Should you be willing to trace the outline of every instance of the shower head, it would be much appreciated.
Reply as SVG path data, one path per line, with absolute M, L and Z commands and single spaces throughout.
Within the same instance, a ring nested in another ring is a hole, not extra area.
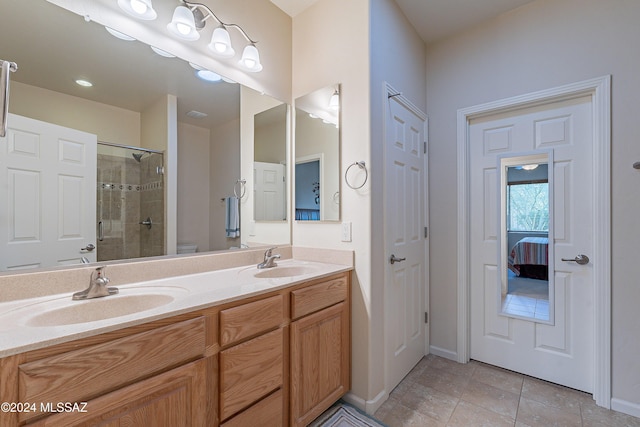
M 141 162 L 141 159 L 146 152 L 142 152 L 140 153 L 132 153 L 133 158 L 138 162 Z

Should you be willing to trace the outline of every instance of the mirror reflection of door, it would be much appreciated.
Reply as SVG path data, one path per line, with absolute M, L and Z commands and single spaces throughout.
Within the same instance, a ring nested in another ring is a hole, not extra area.
M 286 189 L 285 176 L 286 154 L 286 123 L 287 107 L 284 103 L 254 115 L 254 219 L 258 221 L 281 221 L 286 220 Z
M 547 154 L 540 155 L 501 159 L 502 180 L 501 178 L 502 210 L 501 230 L 503 235 L 501 256 L 506 266 L 502 272 L 501 298 L 500 305 L 502 314 L 515 317 L 531 318 L 537 321 L 547 322 L 551 321 L 549 300 L 550 292 L 549 269 L 550 214 L 549 170 Z
M 295 168 L 296 183 L 295 194 L 295 220 L 309 220 L 316 221 L 320 220 L 321 203 L 320 196 L 320 187 L 321 179 L 320 175 L 321 167 L 321 159 L 311 159 L 307 161 L 297 161 Z

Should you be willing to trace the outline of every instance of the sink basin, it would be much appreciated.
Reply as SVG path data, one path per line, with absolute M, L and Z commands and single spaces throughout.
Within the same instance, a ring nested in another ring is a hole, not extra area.
M 301 265 L 299 266 L 280 266 L 261 270 L 253 275 L 257 278 L 281 278 L 298 276 L 311 273 L 318 270 L 316 267 L 305 265 Z
M 121 289 L 119 294 L 111 296 L 80 301 L 73 301 L 69 298 L 59 298 L 31 305 L 23 309 L 29 312 L 24 317 L 26 326 L 37 327 L 60 326 L 91 322 L 119 317 L 154 309 L 171 303 L 180 295 L 189 292 L 185 289 L 177 287 L 165 287 L 165 289 L 153 288 L 149 289 L 139 288 Z M 20 316 L 19 312 L 13 314 Z

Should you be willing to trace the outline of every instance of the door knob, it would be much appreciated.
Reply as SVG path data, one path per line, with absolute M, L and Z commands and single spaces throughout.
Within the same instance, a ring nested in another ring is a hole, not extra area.
M 563 258 L 560 260 L 568 262 L 575 262 L 580 265 L 584 265 L 589 263 L 590 259 L 589 261 L 589 257 L 583 254 L 580 254 L 575 257 L 576 258 L 570 259 Z
M 95 248 L 95 245 L 91 244 L 87 244 L 86 247 L 80 249 L 88 252 L 92 252 Z
M 393 264 L 397 262 L 401 262 L 406 260 L 406 258 L 397 258 L 393 253 L 390 258 L 390 263 Z

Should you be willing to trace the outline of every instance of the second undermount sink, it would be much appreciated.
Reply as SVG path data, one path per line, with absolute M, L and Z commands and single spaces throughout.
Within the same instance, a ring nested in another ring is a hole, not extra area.
M 271 268 L 260 270 L 253 275 L 257 278 L 281 278 L 298 276 L 311 273 L 318 270 L 316 267 L 308 265 L 298 265 L 294 266 L 279 266 Z
M 188 293 L 186 289 L 178 287 L 158 287 L 151 289 L 137 288 L 121 289 L 121 293 L 111 296 L 80 301 L 73 301 L 69 298 L 60 298 L 35 304 L 28 307 L 29 312 L 38 314 L 25 316 L 24 325 L 34 327 L 60 326 L 91 322 L 120 317 L 153 309 L 166 305 L 174 301 L 179 296 Z

